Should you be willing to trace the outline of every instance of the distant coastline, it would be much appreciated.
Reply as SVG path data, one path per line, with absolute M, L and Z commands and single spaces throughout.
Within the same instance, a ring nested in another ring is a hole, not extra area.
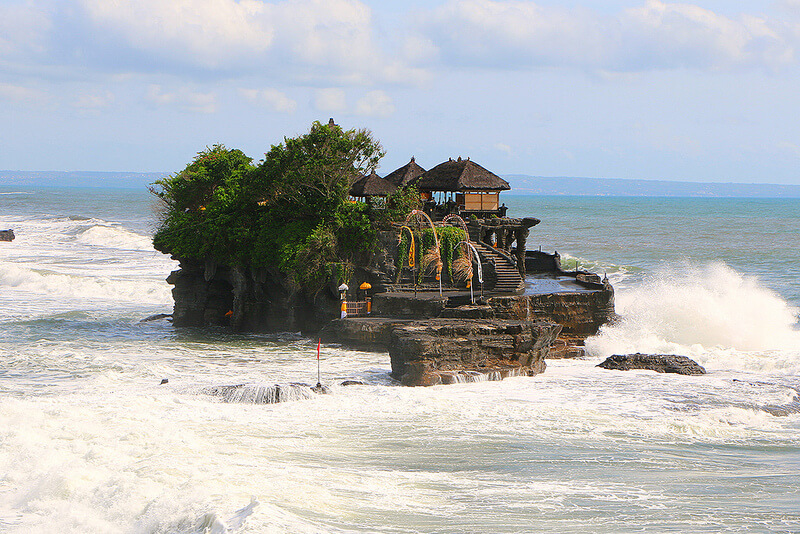
M 156 180 L 170 174 L 165 172 L 152 172 L 148 173 L 132 172 L 76 171 L 16 171 L 0 170 L 0 187 L 40 187 L 57 188 L 61 187 L 78 188 L 142 189 Z
M 658 180 L 571 177 L 547 177 L 517 174 L 502 175 L 510 184 L 514 195 L 531 196 L 613 196 L 636 197 L 756 198 L 800 198 L 800 185 L 693 182 Z M 14 171 L 0 170 L 0 187 L 76 187 L 126 189 L 140 189 L 171 173 L 163 172 L 140 173 L 136 172 L 68 171 Z
M 503 175 L 510 184 L 514 195 L 571 196 L 612 196 L 635 197 L 681 197 L 716 198 L 800 198 L 800 185 L 724 183 L 698 182 L 684 182 L 660 180 L 619 179 L 571 177 L 542 177 L 526 175 Z

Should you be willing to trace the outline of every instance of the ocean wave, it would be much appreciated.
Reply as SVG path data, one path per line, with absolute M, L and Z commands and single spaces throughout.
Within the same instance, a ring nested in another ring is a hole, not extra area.
M 166 304 L 171 303 L 170 288 L 162 282 L 111 279 L 107 277 L 88 277 L 71 274 L 64 274 L 36 269 L 11 263 L 0 262 L 0 286 L 26 293 L 81 299 L 104 300 Z
M 616 307 L 621 319 L 614 324 L 602 328 L 599 335 L 587 340 L 587 350 L 592 356 L 605 357 L 615 353 L 645 352 L 681 354 L 696 358 L 705 365 L 721 369 L 729 368 L 765 371 L 800 370 L 800 332 L 797 327 L 798 311 L 779 295 L 763 285 L 755 277 L 743 275 L 721 262 L 703 266 L 685 265 L 664 267 L 634 286 L 617 290 Z
M 113 226 L 101 224 L 95 224 L 81 231 L 76 237 L 76 241 L 84 245 L 95 246 L 125 250 L 153 250 L 152 241 L 150 237 L 141 235 L 117 226 Z

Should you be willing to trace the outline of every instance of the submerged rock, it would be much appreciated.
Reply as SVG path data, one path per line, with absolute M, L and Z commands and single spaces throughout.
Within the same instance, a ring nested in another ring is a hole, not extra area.
M 0 230 L 0 241 L 13 241 L 15 237 L 14 233 L 12 229 L 7 229 L 9 230 Z
M 206 394 L 218 397 L 224 402 L 229 403 L 258 404 L 270 404 L 311 398 L 316 392 L 313 387 L 307 384 L 291 383 L 292 384 L 258 385 L 239 384 L 235 385 L 215 386 L 201 390 Z
M 678 355 L 659 355 L 636 353 L 635 354 L 619 355 L 613 355 L 601 363 L 596 366 L 612 370 L 621 370 L 642 369 L 651 370 L 662 373 L 675 373 L 685 375 L 699 375 L 706 374 L 705 369 L 696 362 L 687 357 Z
M 341 386 L 365 385 L 367 385 L 367 383 L 359 380 L 355 380 L 349 379 L 340 383 Z
M 172 316 L 172 314 L 167 314 L 161 313 L 159 314 L 155 314 L 147 317 L 139 321 L 139 323 L 143 323 L 148 322 L 155 321 L 167 318 L 171 320 Z

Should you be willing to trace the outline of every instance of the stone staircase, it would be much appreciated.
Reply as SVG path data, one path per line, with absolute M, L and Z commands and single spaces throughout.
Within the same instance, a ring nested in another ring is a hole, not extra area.
M 493 290 L 497 292 L 512 293 L 519 293 L 524 291 L 525 285 L 517 267 L 513 261 L 493 248 L 481 242 L 473 242 L 473 244 L 480 255 L 483 261 L 490 260 L 494 263 L 497 276 L 497 283 Z

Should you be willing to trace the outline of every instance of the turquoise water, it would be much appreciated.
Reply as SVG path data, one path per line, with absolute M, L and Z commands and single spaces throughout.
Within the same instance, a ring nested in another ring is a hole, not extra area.
M 322 346 L 322 377 L 332 394 L 273 405 L 229 404 L 208 393 L 209 387 L 234 384 L 256 387 L 316 380 L 316 342 L 290 332 L 277 336 L 235 335 L 216 330 L 175 330 L 166 320 L 141 324 L 138 319 L 171 310 L 170 288 L 164 280 L 176 263 L 152 249 L 149 237 L 159 210 L 145 191 L 0 189 L 0 229 L 14 228 L 17 240 L 0 244 L 0 531 L 16 533 L 285 533 L 754 532 L 800 532 L 800 414 L 777 417 L 764 408 L 794 402 L 800 388 L 800 335 L 798 331 L 800 202 L 781 200 L 505 197 L 510 215 L 539 217 L 543 223 L 531 229 L 528 247 L 560 252 L 565 263 L 607 273 L 614 283 L 620 321 L 587 342 L 587 358 L 549 362 L 545 373 L 536 377 L 426 388 L 401 388 L 389 378 L 389 354 Z M 610 353 L 636 350 L 681 353 L 698 360 L 710 373 L 700 377 L 605 371 L 594 366 Z M 364 381 L 365 386 L 337 387 L 347 377 Z
M 800 199 L 734 199 L 591 197 L 537 197 L 508 195 L 503 200 L 509 207 L 508 215 L 517 217 L 532 216 L 541 219 L 541 223 L 530 230 L 528 249 L 542 247 L 546 251 L 558 250 L 565 257 L 565 264 L 574 268 L 574 260 L 596 271 L 625 269 L 629 273 L 650 273 L 665 265 L 681 265 L 685 263 L 704 265 L 720 262 L 743 274 L 754 276 L 798 307 L 800 300 Z

